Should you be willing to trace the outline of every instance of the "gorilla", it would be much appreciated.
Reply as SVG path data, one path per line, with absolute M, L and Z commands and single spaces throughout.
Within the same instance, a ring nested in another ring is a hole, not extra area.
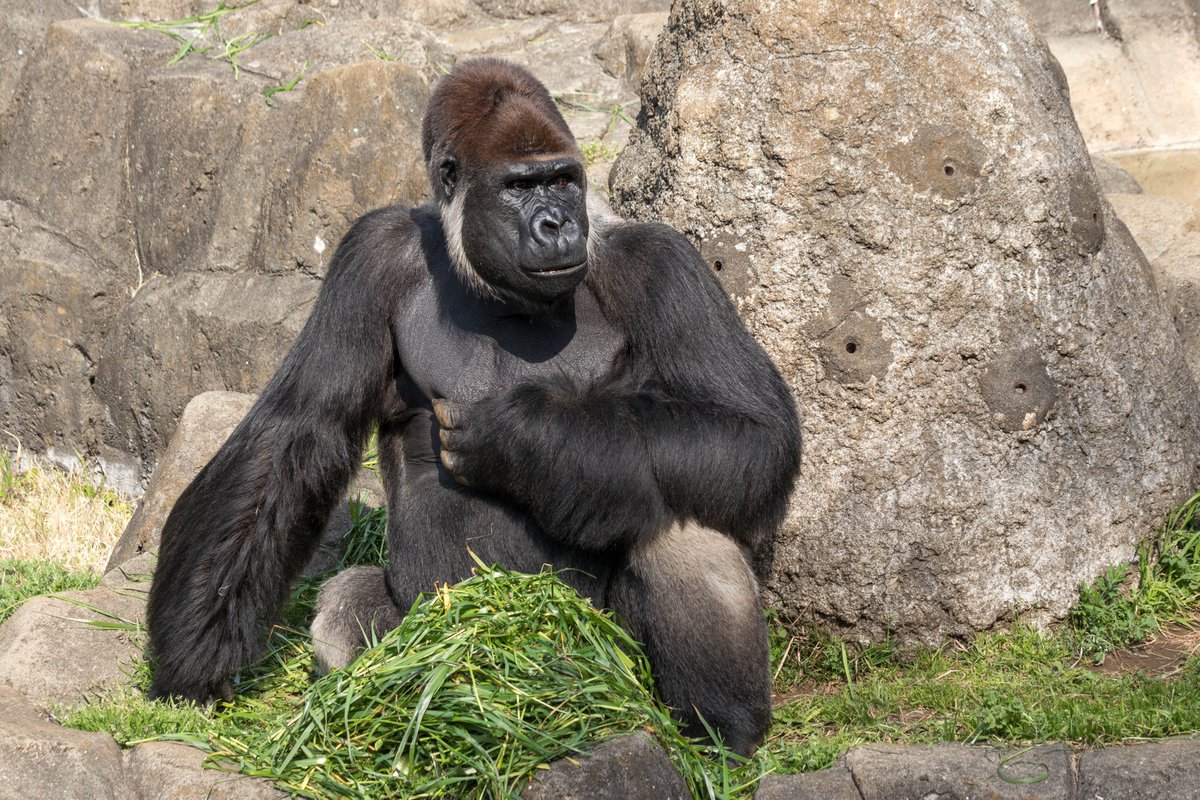
M 321 668 L 346 665 L 371 636 L 393 628 L 421 591 L 470 577 L 474 559 L 532 572 L 548 564 L 598 607 L 613 609 L 647 652 L 660 696 L 693 735 L 704 735 L 704 719 L 736 753 L 750 754 L 766 734 L 770 711 L 769 645 L 757 590 L 799 466 L 800 428 L 791 394 L 767 355 L 746 331 L 716 279 L 684 236 L 664 225 L 622 221 L 588 198 L 582 155 L 548 91 L 528 71 L 501 61 L 482 58 L 459 65 L 434 88 L 421 136 L 434 201 L 420 208 L 383 207 L 356 221 L 338 247 L 311 314 L 282 364 L 232 436 L 180 496 L 165 525 L 148 607 L 149 640 L 156 664 L 150 696 L 204 700 L 231 694 L 229 677 L 260 656 L 272 621 L 317 545 L 324 523 L 357 468 L 368 434 L 377 428 L 381 470 L 388 492 L 388 566 L 346 570 L 322 587 L 312 630 Z

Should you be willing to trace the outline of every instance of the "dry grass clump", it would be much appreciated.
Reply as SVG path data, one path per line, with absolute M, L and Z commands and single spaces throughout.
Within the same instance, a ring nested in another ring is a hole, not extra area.
M 115 544 L 131 517 L 132 503 L 117 493 L 91 482 L 86 476 L 45 466 L 38 466 L 21 471 L 17 466 L 18 457 L 0 450 L 0 561 L 52 561 L 70 572 L 102 571 Z

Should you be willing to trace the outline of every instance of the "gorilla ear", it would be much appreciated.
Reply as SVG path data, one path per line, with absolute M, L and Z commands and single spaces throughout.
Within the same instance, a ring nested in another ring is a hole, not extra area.
M 454 158 L 447 158 L 440 163 L 439 168 L 439 178 L 441 183 L 441 187 L 447 199 L 452 199 L 457 180 L 457 166 Z

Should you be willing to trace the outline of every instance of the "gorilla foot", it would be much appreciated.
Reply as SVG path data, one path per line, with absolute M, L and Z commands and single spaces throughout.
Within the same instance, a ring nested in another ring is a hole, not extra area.
M 316 603 L 316 615 L 311 626 L 317 672 L 322 675 L 333 669 L 346 667 L 365 647 L 399 624 L 403 615 L 391 599 L 386 587 L 383 569 L 378 567 L 358 566 L 346 570 L 327 580 L 322 587 Z

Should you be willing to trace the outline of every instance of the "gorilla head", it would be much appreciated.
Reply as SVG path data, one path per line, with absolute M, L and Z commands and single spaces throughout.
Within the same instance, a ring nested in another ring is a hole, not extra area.
M 586 178 L 580 152 L 569 129 L 546 89 L 525 71 L 495 59 L 479 59 L 459 66 L 438 85 L 430 100 L 423 127 L 423 149 L 433 193 L 441 212 L 450 258 L 465 282 L 481 293 L 512 302 L 531 310 L 552 305 L 581 282 L 587 270 L 588 219 L 585 202 Z

